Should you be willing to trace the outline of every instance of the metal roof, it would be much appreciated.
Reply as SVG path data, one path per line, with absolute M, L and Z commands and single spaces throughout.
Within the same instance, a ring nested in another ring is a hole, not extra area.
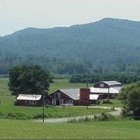
M 80 93 L 80 89 L 78 88 L 74 88 L 76 89 L 59 89 L 60 91 L 64 93 L 71 98 L 75 100 L 79 100 Z
M 100 88 L 90 87 L 90 92 L 93 93 L 106 93 L 115 94 L 119 93 L 119 92 L 121 88 L 122 87 L 118 87 L 104 88 Z
M 99 95 L 95 94 L 90 94 L 90 100 L 97 100 L 99 97 Z
M 25 94 L 19 94 L 17 98 L 17 100 L 40 100 L 41 99 L 41 95 L 37 95 Z
M 100 81 L 102 82 L 108 85 L 108 86 L 121 85 L 121 83 L 116 81 Z

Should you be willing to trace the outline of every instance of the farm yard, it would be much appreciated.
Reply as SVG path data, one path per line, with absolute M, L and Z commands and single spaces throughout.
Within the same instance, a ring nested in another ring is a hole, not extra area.
M 8 79 L 4 78 L 0 78 L 0 97 L 1 101 L 0 108 L 0 118 L 23 119 L 23 120 L 28 119 L 35 119 L 42 118 L 42 107 L 34 107 L 28 106 L 30 107 L 20 106 L 14 106 L 15 96 L 11 96 L 10 90 L 9 92 L 7 85 L 8 83 Z M 104 111 L 108 111 L 109 110 L 99 109 L 87 109 L 87 107 L 86 106 L 82 107 L 83 106 L 78 107 L 78 106 L 73 107 L 69 106 L 65 107 L 65 108 L 61 106 L 52 106 L 48 107 L 45 107 L 45 117 L 48 118 L 68 117 L 77 116 L 90 115 L 100 113 Z M 50 92 L 56 90 L 57 87 L 58 89 L 57 83 L 61 88 L 61 85 L 67 87 L 71 85 L 65 80 L 60 80 L 63 82 L 60 84 L 57 79 L 56 86 L 54 82 L 50 89 Z M 77 84 L 77 86 L 81 86 L 82 88 L 82 84 Z M 65 83 L 65 85 L 62 84 Z M 54 87 L 52 86 L 55 85 Z
M 96 121 L 92 120 L 88 121 L 83 121 L 64 123 L 49 123 L 35 122 L 34 119 L 41 119 L 42 107 L 33 107 L 15 106 L 14 104 L 15 96 L 11 96 L 7 86 L 8 82 L 8 78 L 0 78 L 0 97 L 1 101 L 0 106 L 0 132 L 0 138 L 3 139 L 60 139 L 139 139 L 140 135 L 139 131 L 140 131 L 140 121 L 126 120 L 122 121 L 119 117 L 116 121 Z M 85 106 L 67 106 L 64 108 L 61 106 L 52 107 L 45 107 L 45 112 L 46 118 L 59 118 L 76 116 L 80 116 L 96 114 L 104 112 L 108 112 L 110 110 L 88 108 Z M 54 83 L 51 84 L 49 93 L 51 93 L 57 89 L 61 88 L 80 87 L 86 87 L 86 84 L 71 84 L 65 79 L 60 79 L 62 80 L 57 79 Z M 121 107 L 121 103 L 117 100 L 110 100 L 114 103 L 110 105 L 108 103 L 107 106 Z M 103 104 L 98 105 L 102 106 Z

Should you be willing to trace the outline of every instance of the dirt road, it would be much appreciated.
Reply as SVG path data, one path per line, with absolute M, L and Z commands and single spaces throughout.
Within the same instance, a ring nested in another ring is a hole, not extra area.
M 73 120 L 73 119 L 78 120 L 81 118 L 85 118 L 86 117 L 90 118 L 94 118 L 94 115 L 88 115 L 84 116 L 74 117 L 58 118 L 54 118 L 46 119 L 44 121 L 46 123 L 58 123 L 67 122 Z M 115 108 L 115 111 L 110 111 L 109 113 L 113 115 L 114 116 L 119 116 L 121 113 L 121 108 Z M 110 107 L 105 107 L 99 106 L 101 107 L 97 106 L 91 106 L 88 108 L 99 108 L 110 109 Z M 38 122 L 43 122 L 43 120 L 44 119 L 39 119 L 34 121 Z M 98 113 L 97 115 L 99 115 Z

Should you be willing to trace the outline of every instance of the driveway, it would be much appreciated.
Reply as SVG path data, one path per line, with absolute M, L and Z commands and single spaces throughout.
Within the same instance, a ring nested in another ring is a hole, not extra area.
M 73 119 L 78 120 L 81 118 L 85 118 L 86 117 L 90 118 L 94 118 L 94 115 L 86 115 L 86 116 L 72 117 L 60 118 L 56 118 L 44 119 L 44 122 L 47 123 L 58 123 L 67 122 L 73 120 Z M 114 116 L 119 116 L 121 113 L 121 108 L 116 108 L 115 106 L 115 111 L 108 112 Z M 111 109 L 110 107 L 95 106 L 89 106 L 89 108 L 98 108 Z M 43 119 L 37 119 L 39 120 L 34 120 L 37 122 L 43 122 Z M 98 113 L 97 115 L 99 115 Z

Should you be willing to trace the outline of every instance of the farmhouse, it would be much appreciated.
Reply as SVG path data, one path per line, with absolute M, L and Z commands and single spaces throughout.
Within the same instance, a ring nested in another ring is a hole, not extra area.
M 93 94 L 97 94 L 101 97 L 99 98 L 109 98 L 107 97 L 111 98 L 115 98 L 115 97 L 119 92 L 122 86 L 122 84 L 116 81 L 101 81 L 97 83 L 95 83 L 93 87 L 90 87 L 90 93 Z

